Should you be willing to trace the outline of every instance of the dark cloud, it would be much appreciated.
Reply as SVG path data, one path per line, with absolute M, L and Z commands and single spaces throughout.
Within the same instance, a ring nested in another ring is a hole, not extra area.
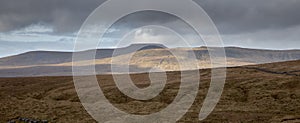
M 77 32 L 84 21 L 91 13 L 95 9 L 106 0 L 0 0 L 0 57 L 34 50 L 56 50 L 63 51 L 72 49 L 74 40 L 76 36 L 73 32 Z M 299 41 L 300 37 L 300 0 L 194 0 L 204 9 L 216 24 L 224 40 L 225 45 L 255 48 L 284 49 L 299 49 L 300 43 Z M 190 30 L 191 28 L 177 18 L 168 14 L 160 12 L 155 12 L 145 11 L 126 16 L 117 22 L 114 26 L 115 30 L 106 35 L 109 40 L 104 43 L 105 47 L 110 47 L 115 45 L 122 36 L 134 28 L 147 25 L 154 25 L 158 24 L 178 28 L 173 30 L 180 31 L 180 34 L 187 34 L 191 37 L 194 37 L 194 32 Z M 153 35 L 167 41 L 173 41 L 175 38 L 164 33 L 160 33 Z M 196 42 L 194 46 L 198 46 L 199 40 L 190 39 Z M 42 30 L 43 34 L 34 34 Z M 196 16 L 198 13 L 189 13 Z M 107 12 L 108 15 L 114 12 Z M 45 29 L 42 25 L 46 25 Z M 33 31 L 32 27 L 35 27 Z M 54 35 L 52 32 L 54 29 Z
M 300 13 L 299 15 L 300 7 L 300 0 L 194 0 L 205 9 L 210 16 L 215 22 L 222 33 L 242 33 L 247 32 L 247 33 L 256 31 L 260 30 L 271 29 L 281 29 L 288 28 L 294 26 L 300 25 Z
M 80 26 L 87 16 L 97 7 L 105 0 L 0 0 L 0 32 L 14 30 L 32 24 L 42 22 L 52 24 L 57 32 L 66 32 L 71 31 L 78 30 Z
M 300 25 L 300 18 L 299 14 L 300 8 L 300 0 L 231 0 L 194 0 L 206 10 L 209 15 L 217 25 L 222 34 L 228 34 L 249 33 L 261 30 L 270 29 L 283 29 L 295 26 Z M 73 32 L 78 30 L 88 15 L 105 0 L 0 0 L 0 32 L 15 30 L 32 24 L 42 22 L 51 24 L 54 26 L 54 30 L 58 33 Z M 126 19 L 122 21 L 124 26 L 131 27 L 131 26 L 155 23 L 166 23 L 175 21 L 176 19 L 162 13 L 153 16 L 151 12 L 146 13 L 141 13 Z M 133 21 L 127 21 L 129 20 L 135 20 Z

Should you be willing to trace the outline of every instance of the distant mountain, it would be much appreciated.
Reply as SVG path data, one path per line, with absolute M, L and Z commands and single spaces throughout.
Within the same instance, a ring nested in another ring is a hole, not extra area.
M 27 66 L 38 65 L 59 64 L 68 62 L 72 62 L 72 52 L 61 52 L 41 51 L 32 51 L 34 52 L 29 52 L 18 55 L 7 57 L 1 58 L 0 61 L 0 66 Z M 126 54 L 133 52 L 137 49 L 138 51 L 145 50 L 161 48 L 165 48 L 165 46 L 158 44 L 134 44 L 127 47 L 115 49 L 99 49 L 97 50 L 95 58 L 100 59 L 112 57 L 113 53 L 117 50 L 119 54 L 114 54 L 114 56 L 116 56 Z M 94 52 L 94 50 L 87 50 L 89 51 L 84 51 L 79 53 L 86 54 L 89 52 Z M 137 48 L 141 48 L 142 49 L 139 49 Z
M 246 62 L 257 63 L 264 63 L 279 62 L 284 61 L 299 60 L 300 58 L 300 50 L 266 50 L 254 49 L 250 49 L 234 47 L 228 47 L 224 49 L 226 50 L 226 55 L 228 58 L 232 58 L 239 59 Z
M 0 60 L 0 66 L 22 66 L 33 65 L 52 64 L 57 64 L 65 62 L 69 62 L 72 61 L 72 53 L 70 52 L 59 52 L 41 51 L 32 51 L 34 52 L 29 52 L 22 54 L 8 57 L 2 58 Z
M 200 68 L 211 68 L 209 53 L 206 47 L 191 48 L 175 48 L 169 49 L 160 44 L 134 44 L 127 47 L 114 49 L 100 49 L 96 50 L 95 62 L 96 64 L 96 70 L 98 74 L 107 74 L 112 72 L 111 67 L 112 61 L 115 66 L 117 66 L 118 70 L 113 72 L 120 73 L 126 71 L 124 66 L 130 66 L 130 72 L 135 73 L 147 72 L 153 67 L 161 70 L 172 71 L 192 69 L 198 69 L 189 67 L 185 68 L 180 67 L 176 57 L 169 51 L 179 52 L 180 53 L 178 57 L 185 60 L 186 63 L 193 62 L 192 56 L 196 56 Z M 72 52 L 60 52 L 38 51 L 30 52 L 14 56 L 2 58 L 0 60 L 0 77 L 8 77 L 31 76 L 63 76 L 72 75 Z M 234 47 L 225 47 L 228 67 L 258 64 L 287 61 L 300 60 L 300 50 L 268 50 L 250 49 Z M 84 55 L 91 52 L 95 52 L 95 50 L 90 50 L 77 53 Z M 126 63 L 124 59 L 131 57 L 130 62 Z M 90 64 L 80 64 L 80 66 L 84 65 L 92 65 Z M 212 48 L 212 50 L 216 50 L 219 48 Z

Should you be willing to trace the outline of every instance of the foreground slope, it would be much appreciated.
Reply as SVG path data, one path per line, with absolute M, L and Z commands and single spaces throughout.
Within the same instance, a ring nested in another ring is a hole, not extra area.
M 300 122 L 300 61 L 287 62 L 259 65 L 228 68 L 227 79 L 223 94 L 220 101 L 213 112 L 204 122 L 286 122 Z M 46 119 L 52 122 L 57 122 L 61 123 L 70 122 L 95 122 L 85 111 L 77 97 L 71 77 L 34 77 L 29 78 L 4 78 L 0 79 L 0 101 L 1 105 L 0 110 L 0 122 L 5 122 L 16 117 L 24 117 L 36 119 Z M 132 99 L 127 97 L 120 92 L 115 85 L 111 75 L 104 75 L 98 76 L 98 80 L 106 96 L 115 106 L 124 111 L 135 114 L 147 114 L 159 111 L 172 102 L 178 90 L 180 79 L 180 72 L 167 72 L 168 82 L 165 89 L 160 95 L 149 101 L 141 101 Z M 210 80 L 210 69 L 200 70 L 201 76 L 201 83 L 199 89 L 199 93 L 195 102 L 188 112 L 179 122 L 198 122 L 198 114 L 208 89 Z M 146 87 L 149 83 L 148 74 L 135 74 L 131 76 L 134 82 L 140 87 Z M 192 77 L 188 79 L 196 79 Z

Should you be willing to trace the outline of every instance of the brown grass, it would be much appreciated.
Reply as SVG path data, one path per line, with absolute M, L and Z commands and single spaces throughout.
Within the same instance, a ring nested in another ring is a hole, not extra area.
M 300 76 L 281 74 L 277 74 L 244 67 L 238 67 L 236 68 L 229 68 L 224 92 L 219 103 L 213 112 L 204 122 L 299 122 L 300 118 Z M 72 77 L 36 77 L 32 78 L 0 78 L 0 122 L 5 122 L 16 117 L 24 117 L 36 119 L 46 119 L 52 122 L 59 122 L 63 123 L 68 122 L 95 122 L 87 113 L 82 106 L 76 94 L 72 80 Z M 131 99 L 120 92 L 115 85 L 111 75 L 104 75 L 98 76 L 99 83 L 108 99 L 118 108 L 124 111 L 135 114 L 147 114 L 159 111 L 172 102 L 177 93 L 180 79 L 179 72 L 168 72 L 168 83 L 162 93 L 158 96 L 148 101 L 142 101 Z M 199 88 L 199 94 L 189 112 L 177 122 L 184 122 L 191 123 L 198 122 L 198 114 L 209 86 L 210 76 L 210 70 L 200 70 L 201 76 L 201 84 Z M 299 69 L 300 61 L 289 62 L 254 66 L 272 71 L 277 71 L 276 66 L 280 66 L 277 70 L 289 72 L 292 67 L 294 71 Z M 138 74 L 130 76 L 139 87 L 146 87 L 149 83 L 148 74 Z

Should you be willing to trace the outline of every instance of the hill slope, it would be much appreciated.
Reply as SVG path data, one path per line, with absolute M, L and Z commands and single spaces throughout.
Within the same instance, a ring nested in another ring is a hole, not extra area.
M 192 56 L 195 55 L 199 68 L 211 68 L 210 60 L 208 51 L 206 47 L 193 48 L 192 50 L 188 48 L 178 48 L 168 49 L 159 44 L 135 44 L 128 47 L 116 49 L 100 49 L 96 51 L 96 68 L 97 74 L 108 74 L 112 73 L 111 66 L 113 64 L 117 65 L 119 71 L 113 71 L 116 73 L 123 73 L 125 66 L 130 65 L 130 73 L 141 73 L 146 72 L 153 68 L 153 67 L 161 70 L 170 71 L 177 71 L 181 69 L 186 70 L 191 68 L 180 68 L 177 58 L 169 51 L 179 52 L 179 58 L 184 59 L 186 63 L 195 62 Z M 67 76 L 72 75 L 72 53 L 64 52 L 40 52 L 36 51 L 0 59 L 0 77 L 15 77 L 38 76 Z M 238 66 L 258 64 L 277 62 L 295 60 L 300 60 L 300 50 L 290 50 L 282 51 L 249 49 L 232 47 L 225 48 L 228 66 Z M 94 51 L 90 50 L 88 51 L 78 52 L 83 55 Z M 123 60 L 132 56 L 128 64 Z M 84 66 L 92 64 L 81 64 L 79 61 L 76 65 Z M 115 50 L 118 53 L 114 54 Z
M 39 65 L 58 64 L 62 63 L 71 62 L 72 60 L 72 52 L 61 52 L 41 51 L 34 51 L 32 52 L 28 52 L 23 54 L 2 58 L 0 60 L 0 66 L 24 66 Z M 125 54 L 132 52 L 132 50 L 137 48 L 140 47 L 145 47 L 141 50 L 151 49 L 162 48 L 165 46 L 158 44 L 134 44 L 132 45 L 127 47 L 115 49 L 97 49 L 95 58 L 98 59 L 112 57 L 114 51 L 117 50 L 123 51 L 122 54 L 115 54 L 115 56 Z M 86 54 L 89 52 L 94 52 L 94 50 L 87 50 L 89 51 L 84 51 L 78 53 Z
M 237 59 L 241 61 L 253 63 L 263 63 L 272 62 L 287 61 L 300 59 L 300 50 L 266 50 L 250 49 L 234 47 L 226 47 L 225 49 L 227 58 Z M 34 51 L 14 56 L 6 57 L 0 59 L 0 66 L 23 66 L 38 65 L 59 64 L 73 61 L 72 60 L 72 52 L 61 52 L 39 51 Z M 143 51 L 147 50 L 149 52 L 144 52 L 143 55 L 152 52 L 153 49 L 157 56 L 165 54 L 169 50 L 175 50 L 173 49 L 166 49 L 165 46 L 158 44 L 134 44 L 127 47 L 115 49 L 101 49 L 97 50 L 96 55 L 96 59 L 108 58 L 112 57 L 114 51 L 117 50 L 121 54 L 115 54 L 115 56 L 124 55 L 131 53 L 137 48 L 144 47 L 137 51 Z M 200 48 L 194 48 L 194 53 L 198 59 L 204 59 L 208 56 L 208 52 L 204 46 Z M 176 48 L 176 50 L 181 50 L 185 51 L 186 48 Z M 85 54 L 88 52 L 94 52 L 91 50 L 89 51 L 84 51 L 80 53 Z M 155 49 L 162 49 L 161 52 L 155 52 Z M 188 52 L 193 52 L 192 50 Z
M 300 122 L 300 85 L 299 81 L 300 77 L 300 61 L 286 62 L 258 65 L 228 68 L 226 83 L 220 102 L 212 113 L 204 122 L 263 122 L 286 123 Z M 10 119 L 18 117 L 25 117 L 35 119 L 45 119 L 51 122 L 65 123 L 66 122 L 95 122 L 84 109 L 77 97 L 71 77 L 32 77 L 30 78 L 0 78 L 0 102 L 2 105 L 0 108 L 0 122 L 6 122 Z M 106 96 L 118 109 L 135 114 L 147 114 L 159 111 L 164 108 L 173 101 L 174 97 L 177 93 L 180 82 L 180 72 L 167 72 L 168 79 L 166 87 L 160 95 L 149 101 L 141 101 L 132 99 L 121 93 L 115 85 L 111 75 L 101 75 L 97 77 L 100 85 Z M 210 82 L 210 69 L 200 70 L 201 77 L 201 81 L 197 98 L 187 114 L 179 121 L 180 123 L 189 122 L 198 122 L 198 115 L 204 98 L 205 98 Z M 149 85 L 148 74 L 135 74 L 130 76 L 138 87 L 143 87 Z M 196 78 L 190 77 L 191 81 Z

